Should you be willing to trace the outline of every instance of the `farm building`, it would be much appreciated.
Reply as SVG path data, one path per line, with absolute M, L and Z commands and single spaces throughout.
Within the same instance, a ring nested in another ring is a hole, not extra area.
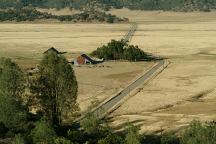
M 50 48 L 43 53 L 46 54 L 51 51 L 56 53 L 59 54 L 63 54 L 67 52 L 59 52 L 56 48 L 52 47 Z
M 73 59 L 72 64 L 77 65 L 94 64 L 92 65 L 102 63 L 104 60 L 99 61 L 95 60 L 94 60 L 85 54 L 83 54 L 79 56 L 74 60 Z

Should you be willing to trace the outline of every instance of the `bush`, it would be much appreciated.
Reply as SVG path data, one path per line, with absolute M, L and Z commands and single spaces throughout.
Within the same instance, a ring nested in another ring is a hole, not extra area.
M 184 133 L 182 136 L 181 140 L 181 144 L 215 144 L 216 140 L 216 123 L 213 122 L 209 123 L 203 124 L 197 121 L 195 121 L 191 123 L 189 127 Z
M 81 125 L 84 129 L 86 133 L 91 134 L 95 134 L 99 133 L 100 129 L 100 121 L 97 117 L 90 113 L 88 113 L 85 118 L 85 120 L 84 118 L 81 122 Z
M 128 131 L 125 139 L 125 144 L 141 144 L 140 139 L 139 132 L 138 134 L 138 129 L 137 128 L 133 126 L 129 126 L 128 130 L 126 131 Z
M 102 58 L 106 60 L 122 60 L 135 61 L 148 60 L 150 58 L 145 52 L 138 48 L 138 46 L 128 45 L 126 41 L 125 43 L 124 40 L 116 41 L 117 40 L 112 40 L 112 41 L 108 43 L 108 44 L 101 47 L 91 53 L 91 55 L 99 58 L 102 59 Z
M 66 139 L 62 137 L 61 138 L 57 138 L 54 140 L 54 144 L 74 144 L 69 140 Z
M 35 124 L 35 128 L 32 131 L 30 135 L 31 135 L 32 139 L 34 144 L 42 143 L 47 144 L 53 144 L 54 140 L 56 136 L 56 134 L 54 130 L 47 121 L 43 120 L 41 120 Z
M 12 144 L 25 144 L 25 141 L 23 137 L 19 134 L 17 136 L 16 134 L 13 140 Z
M 121 136 L 117 135 L 119 134 L 109 133 L 111 134 L 108 134 L 106 138 L 103 139 L 98 141 L 98 144 L 123 144 L 124 142 L 124 141 Z
M 168 133 L 163 135 L 162 134 L 161 143 L 162 144 L 180 144 L 179 141 L 179 140 L 175 135 L 174 133 Z
M 0 122 L 0 138 L 4 138 L 4 137 L 6 134 L 8 130 L 6 126 L 5 126 L 3 122 Z

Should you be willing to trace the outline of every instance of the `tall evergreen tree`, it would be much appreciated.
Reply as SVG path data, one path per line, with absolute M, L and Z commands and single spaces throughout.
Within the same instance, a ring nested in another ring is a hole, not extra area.
M 69 111 L 71 112 L 75 111 L 75 108 L 77 108 L 76 102 L 77 96 L 77 91 L 78 87 L 75 75 L 73 69 L 64 57 L 54 52 L 47 52 L 49 53 L 45 54 L 39 68 L 39 73 L 36 77 L 36 80 L 32 86 L 31 89 L 39 101 L 41 108 L 47 117 L 53 125 L 58 125 L 62 123 L 62 118 L 67 115 Z
M 26 116 L 25 110 L 23 104 L 22 106 L 21 97 L 24 91 L 24 79 L 23 74 L 20 68 L 13 62 L 9 59 L 5 58 L 1 58 L 0 61 L 0 122 L 2 122 L 8 127 L 15 127 L 22 123 Z

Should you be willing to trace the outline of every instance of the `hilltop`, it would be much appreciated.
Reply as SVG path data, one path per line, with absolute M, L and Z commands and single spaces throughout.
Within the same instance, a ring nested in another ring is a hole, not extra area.
M 1 6 L 0 4 L 0 8 L 19 7 L 23 7 L 28 6 L 30 5 L 34 7 L 47 8 L 55 8 L 59 9 L 67 7 L 74 9 L 90 9 L 88 8 L 99 9 L 108 10 L 111 8 L 123 8 L 123 7 L 135 10 L 155 10 L 176 11 L 209 11 L 216 8 L 216 0 L 94 0 L 96 1 L 88 0 L 81 0 L 77 1 L 71 0 L 17 0 L 9 0 L 11 1 L 0 0 Z

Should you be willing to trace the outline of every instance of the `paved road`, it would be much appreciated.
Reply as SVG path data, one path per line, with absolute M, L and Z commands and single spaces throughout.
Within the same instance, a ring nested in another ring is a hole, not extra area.
M 137 23 L 132 23 L 130 28 L 128 32 L 129 33 L 126 33 L 123 39 L 124 39 L 124 42 L 128 42 L 126 41 L 130 42 L 131 39 L 136 31 L 138 27 Z
M 154 75 L 157 70 L 163 66 L 164 66 L 165 62 L 165 60 L 160 60 L 158 64 L 151 69 L 149 71 L 139 78 L 134 82 L 118 94 L 108 101 L 99 107 L 100 108 L 95 109 L 92 113 L 97 116 L 101 117 L 108 111 L 114 108 L 114 106 L 115 106 L 125 97 L 130 94 L 131 91 L 136 89 L 137 88 L 145 82 L 152 76 Z
M 109 111 L 115 108 L 116 105 L 124 98 L 130 94 L 130 92 L 134 90 L 144 83 L 155 74 L 155 72 L 163 66 L 164 66 L 165 62 L 165 60 L 162 60 L 158 62 L 158 64 L 151 69 L 146 73 L 139 78 L 134 82 L 127 87 L 118 94 L 94 110 L 92 111 L 91 112 L 98 117 L 102 117 Z M 130 41 L 134 34 L 137 29 L 137 23 L 132 23 L 132 25 L 130 29 L 127 34 L 123 38 L 125 42 L 128 41 Z M 78 120 L 79 121 L 85 117 L 84 115 L 83 117 Z

